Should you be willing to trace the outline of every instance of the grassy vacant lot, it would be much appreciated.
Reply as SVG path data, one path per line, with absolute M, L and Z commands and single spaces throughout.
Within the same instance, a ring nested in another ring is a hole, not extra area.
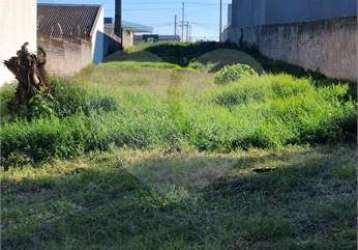
M 6 249 L 192 249 L 356 249 L 356 211 L 355 178 L 356 160 L 355 149 L 347 146 L 330 147 L 289 147 L 284 149 L 239 151 L 227 154 L 196 152 L 169 153 L 161 150 L 116 150 L 105 153 L 94 153 L 68 161 L 58 161 L 35 168 L 11 169 L 2 175 L 2 245 Z M 271 168 L 273 171 L 259 172 L 262 168 Z
M 238 51 L 234 45 L 203 44 L 168 45 L 134 48 L 128 54 L 118 56 L 122 60 L 89 67 L 70 79 L 53 79 L 54 91 L 51 95 L 40 93 L 17 114 L 10 113 L 5 106 L 15 90 L 12 86 L 0 89 L 2 115 L 0 137 L 2 144 L 1 158 L 2 244 L 3 249 L 295 249 L 356 249 L 356 156 L 355 147 L 357 111 L 356 103 L 349 84 L 328 80 L 316 75 L 309 76 L 300 69 L 258 57 L 259 61 Z M 236 72 L 229 68 L 217 72 L 226 64 L 242 62 L 249 64 L 260 74 Z

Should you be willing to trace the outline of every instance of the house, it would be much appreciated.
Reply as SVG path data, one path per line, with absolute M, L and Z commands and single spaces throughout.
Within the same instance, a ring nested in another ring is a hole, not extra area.
M 176 42 L 180 41 L 180 36 L 178 35 L 164 35 L 152 34 L 148 35 L 144 34 L 145 35 L 141 34 L 142 35 L 135 35 L 134 38 L 134 42 L 135 44 L 146 43 L 165 42 Z
M 1 19 L 0 38 L 0 85 L 14 80 L 14 76 L 7 69 L 2 62 L 7 59 L 15 55 L 17 50 L 27 41 L 29 44 L 28 49 L 35 52 L 37 47 L 36 42 L 36 0 L 0 0 L 0 15 Z
M 99 5 L 93 5 L 83 4 L 79 5 L 71 4 L 38 4 L 37 19 L 37 37 L 38 45 L 45 49 L 47 56 L 47 69 L 51 74 L 66 75 L 70 75 L 76 73 L 89 64 L 102 62 L 104 57 L 104 27 L 103 23 L 104 9 Z
M 308 70 L 317 71 L 331 78 L 358 81 L 357 70 L 357 44 L 356 39 L 358 35 L 357 14 L 357 0 L 351 0 L 269 0 L 232 0 L 230 24 L 223 34 L 224 40 L 246 46 L 254 47 L 263 54 L 273 59 L 283 61 L 300 66 Z
M 142 25 L 130 22 L 124 21 L 122 21 L 121 24 L 122 33 L 120 38 L 121 44 L 123 48 L 127 48 L 134 45 L 134 38 L 135 34 L 142 33 L 150 33 L 154 30 L 153 29 L 152 27 Z M 111 37 L 115 36 L 114 29 L 114 23 L 112 18 L 107 16 L 104 20 L 104 26 L 105 34 L 110 37 Z
M 123 42 L 123 46 L 124 48 L 129 47 L 134 45 L 134 38 L 135 34 L 151 33 L 153 32 L 153 28 L 151 27 L 138 24 L 124 21 L 122 23 L 122 29 L 123 34 L 122 36 Z

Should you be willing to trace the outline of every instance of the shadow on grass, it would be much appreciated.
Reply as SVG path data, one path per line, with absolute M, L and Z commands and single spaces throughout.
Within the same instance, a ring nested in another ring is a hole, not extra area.
M 138 162 L 128 164 L 120 160 L 94 159 L 85 167 L 81 164 L 73 164 L 68 171 L 61 171 L 55 175 L 43 176 L 38 178 L 26 177 L 17 182 L 12 179 L 4 179 L 2 183 L 2 230 L 2 248 L 7 249 L 186 249 L 190 248 L 197 249 L 356 249 L 355 224 L 356 213 L 355 192 L 355 148 L 343 147 L 332 150 L 301 150 L 284 154 L 222 155 L 190 155 L 174 154 L 148 157 Z M 272 172 L 257 174 L 251 170 L 262 167 L 274 167 Z
M 144 47 L 139 50 L 128 53 L 121 53 L 117 56 L 113 56 L 108 58 L 107 62 L 116 61 L 155 62 L 165 62 L 179 65 L 184 67 L 191 66 L 208 68 L 210 72 L 216 72 L 224 66 L 239 63 L 247 64 L 251 66 L 259 72 L 264 72 L 276 74 L 281 73 L 285 73 L 293 75 L 297 77 L 308 77 L 312 78 L 314 83 L 319 86 L 324 86 L 339 83 L 343 81 L 336 79 L 329 79 L 318 71 L 306 70 L 301 67 L 281 61 L 268 58 L 259 52 L 256 48 L 243 45 L 241 46 L 231 43 L 202 42 L 196 43 L 161 43 Z M 350 87 L 350 95 L 357 100 L 357 85 L 355 82 L 345 81 Z

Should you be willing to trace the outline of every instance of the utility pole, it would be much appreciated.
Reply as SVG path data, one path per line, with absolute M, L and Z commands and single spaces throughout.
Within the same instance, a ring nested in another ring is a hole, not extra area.
M 191 26 L 189 22 L 190 21 L 187 21 L 185 27 L 186 25 L 186 41 L 190 41 L 191 40 L 190 35 L 190 31 L 191 33 L 190 28 L 191 30 Z
M 122 1 L 120 0 L 115 0 L 115 15 L 114 28 L 114 32 L 117 36 L 121 38 L 121 44 L 123 47 L 122 30 Z
M 182 2 L 182 35 L 181 33 L 182 37 L 181 35 L 182 41 L 184 41 L 184 25 L 185 11 L 185 4 L 186 3 Z
M 223 2 L 224 1 L 220 0 L 220 13 L 219 17 L 220 15 L 219 26 L 219 41 L 222 42 L 222 18 L 223 12 L 222 14 L 223 10 Z
M 189 28 L 189 41 L 192 42 L 192 25 L 190 25 Z
M 177 33 L 177 15 L 175 15 L 174 22 L 174 38 L 176 41 Z

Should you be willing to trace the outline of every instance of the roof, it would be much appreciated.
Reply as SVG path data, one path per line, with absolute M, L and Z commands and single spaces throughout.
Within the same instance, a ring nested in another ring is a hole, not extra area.
M 94 5 L 82 4 L 78 5 L 72 4 L 38 4 L 37 15 L 38 29 L 38 33 L 40 36 L 44 36 L 60 38 L 91 38 L 93 28 L 100 13 L 101 7 L 100 5 Z
M 152 27 L 139 24 L 125 21 L 122 21 L 122 29 L 130 31 L 136 33 L 151 33 L 153 32 L 153 28 Z M 110 32 L 110 30 L 113 30 L 113 18 L 111 17 L 105 17 L 104 20 L 105 29 L 108 31 L 106 32 Z
M 159 39 L 162 40 L 173 40 L 175 41 L 180 40 L 180 36 L 178 35 L 159 35 Z
M 124 21 L 122 21 L 122 28 L 126 30 L 128 30 L 134 32 L 139 32 L 137 33 L 144 32 L 149 33 L 153 32 L 153 28 L 152 27 L 143 25 L 130 22 Z
M 155 34 L 152 34 L 148 35 L 135 35 L 134 38 L 137 41 L 143 40 L 147 37 L 155 37 L 160 41 L 178 41 L 180 40 L 180 36 L 178 35 L 163 35 Z

